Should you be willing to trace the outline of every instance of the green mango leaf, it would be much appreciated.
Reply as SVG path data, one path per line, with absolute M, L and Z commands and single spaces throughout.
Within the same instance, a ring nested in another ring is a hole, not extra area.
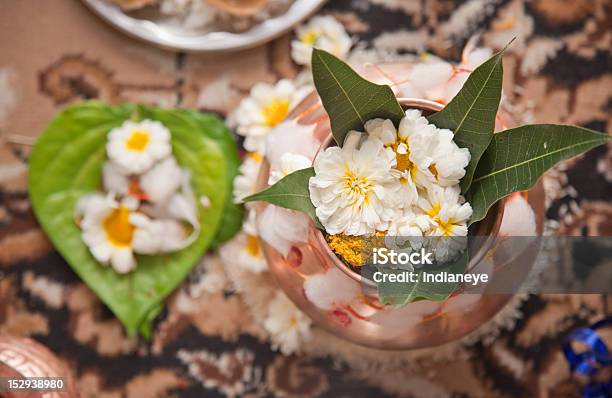
M 363 131 L 365 122 L 371 119 L 378 118 L 391 119 L 397 127 L 405 114 L 397 100 L 391 88 L 387 85 L 377 85 L 362 78 L 348 65 L 328 52 L 314 48 L 312 55 L 312 70 L 315 87 L 330 118 L 333 137 L 339 146 L 343 145 L 346 134 L 352 130 Z
M 467 193 L 467 197 L 473 209 L 473 213 L 470 221 L 470 225 L 484 218 L 491 206 L 504 197 L 514 192 L 527 190 L 550 168 L 560 161 L 568 159 L 597 146 L 607 143 L 610 139 L 608 135 L 584 128 L 575 126 L 544 124 L 540 125 L 529 125 L 503 131 L 494 135 L 492 142 L 485 152 L 477 167 L 471 187 Z
M 192 174 L 192 187 L 198 197 L 205 196 L 209 198 L 211 205 L 205 209 L 198 203 L 199 218 L 203 229 L 198 238 L 192 245 L 178 252 L 154 256 L 137 256 L 138 267 L 135 271 L 123 275 L 115 273 L 111 267 L 101 265 L 95 260 L 82 240 L 80 230 L 74 221 L 75 204 L 82 196 L 99 190 L 102 166 L 105 159 L 106 136 L 111 129 L 120 125 L 127 119 L 142 119 L 141 109 L 129 104 L 113 108 L 96 102 L 86 102 L 68 108 L 57 116 L 39 138 L 32 151 L 29 167 L 29 195 L 37 218 L 54 245 L 74 270 L 124 324 L 130 336 L 139 330 L 146 334 L 151 332 L 148 324 L 158 312 L 166 296 L 171 293 L 203 255 L 214 237 L 221 218 L 228 190 L 227 168 L 222 148 L 202 131 L 184 120 L 166 118 L 162 121 L 171 131 L 173 153 L 180 165 L 188 168 Z
M 502 57 L 504 50 L 502 50 L 483 63 L 471 73 L 461 90 L 457 94 L 442 110 L 429 116 L 428 120 L 439 128 L 446 128 L 454 131 L 454 140 L 459 147 L 466 148 L 470 151 L 471 159 L 466 169 L 466 173 L 460 182 L 462 192 L 466 192 L 471 183 L 473 175 L 479 160 L 491 141 L 495 127 L 495 120 L 501 96 L 503 74 Z
M 232 238 L 241 230 L 244 213 L 244 209 L 242 205 L 234 203 L 233 198 L 233 181 L 239 172 L 240 161 L 237 148 L 237 144 L 232 135 L 225 125 L 217 116 L 196 111 L 184 109 L 178 109 L 168 110 L 153 108 L 149 108 L 141 106 L 140 109 L 141 114 L 161 121 L 170 120 L 171 123 L 173 118 L 181 118 L 183 122 L 192 124 L 194 128 L 203 132 L 208 137 L 216 142 L 221 148 L 225 156 L 227 167 L 228 191 L 222 218 L 218 231 L 211 246 L 216 247 Z
M 423 268 L 413 271 L 418 275 L 417 282 L 378 282 L 377 287 L 380 301 L 384 304 L 393 306 L 397 308 L 401 307 L 412 302 L 424 299 L 435 301 L 442 301 L 447 299 L 455 290 L 460 283 L 454 282 L 425 282 L 423 276 L 424 272 L 431 274 L 436 274 L 444 272 L 454 274 L 463 274 L 467 268 L 469 256 L 467 248 L 457 259 L 449 263 L 444 266 L 434 270 Z M 378 270 L 385 274 L 398 274 L 405 271 L 399 269 L 381 268 Z
M 296 171 L 284 177 L 275 184 L 264 190 L 244 198 L 242 202 L 264 201 L 282 207 L 303 212 L 308 214 L 318 228 L 324 229 L 317 217 L 315 208 L 310 199 L 310 195 L 308 186 L 310 177 L 315 176 L 314 167 L 308 168 Z

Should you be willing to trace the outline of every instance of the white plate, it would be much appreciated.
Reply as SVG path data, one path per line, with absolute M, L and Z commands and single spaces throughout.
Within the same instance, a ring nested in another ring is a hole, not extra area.
M 317 11 L 326 0 L 296 0 L 284 14 L 266 20 L 253 26 L 249 30 L 238 33 L 223 31 L 218 31 L 202 33 L 184 28 L 163 18 L 141 19 L 131 16 L 123 11 L 116 5 L 104 0 L 82 0 L 82 2 L 103 19 L 118 29 L 129 35 L 166 49 L 194 52 L 218 52 L 236 50 L 252 47 L 271 40 L 287 31 Z

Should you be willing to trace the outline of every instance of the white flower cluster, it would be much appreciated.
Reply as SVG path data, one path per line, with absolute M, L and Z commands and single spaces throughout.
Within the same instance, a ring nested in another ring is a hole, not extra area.
M 293 81 L 282 79 L 275 84 L 259 83 L 253 86 L 249 94 L 229 117 L 229 122 L 235 126 L 238 134 L 245 137 L 244 146 L 247 151 L 234 182 L 234 198 L 237 203 L 257 191 L 257 181 L 263 157 L 267 158 L 271 167 L 268 184 L 273 184 L 292 172 L 309 167 L 319 146 L 312 127 L 285 121 L 291 110 L 313 90 L 312 81 L 303 74 Z M 236 267 L 258 274 L 266 272 L 266 261 L 263 254 L 263 240 L 286 257 L 294 243 L 307 241 L 309 222 L 307 215 L 275 206 L 267 206 L 257 221 L 251 204 L 247 203 L 245 222 L 240 233 L 220 248 L 220 254 L 227 267 Z M 313 47 L 321 48 L 341 58 L 346 58 L 353 42 L 340 23 L 330 16 L 316 16 L 296 30 L 296 39 L 291 43 L 293 60 L 300 65 L 309 65 Z M 278 293 L 272 301 L 263 326 L 270 334 L 274 346 L 286 354 L 298 351 L 300 342 L 308 338 L 310 322 L 282 293 Z
M 109 132 L 106 148 L 108 159 L 103 165 L 102 180 L 103 191 L 82 196 L 77 203 L 76 215 L 82 232 L 82 238 L 97 261 L 105 265 L 110 264 L 117 273 L 126 273 L 135 269 L 137 264 L 133 253 L 151 255 L 181 250 L 191 244 L 199 234 L 200 227 L 196 202 L 190 184 L 190 174 L 188 170 L 180 168 L 172 154 L 169 130 L 158 121 L 146 120 L 137 123 L 129 120 Z
M 288 116 L 290 110 L 296 105 L 311 91 L 312 87 L 298 87 L 291 80 L 282 79 L 275 85 L 264 83 L 258 83 L 253 86 L 248 97 L 242 100 L 233 117 L 234 121 L 237 125 L 237 133 L 245 137 L 244 146 L 248 151 L 261 153 L 265 152 L 265 137 Z
M 311 166 L 314 155 L 318 147 L 311 128 L 284 122 L 291 110 L 313 90 L 312 82 L 300 82 L 283 79 L 274 84 L 258 83 L 253 86 L 248 97 L 244 98 L 229 118 L 230 124 L 234 125 L 238 134 L 245 137 L 244 146 L 248 152 L 244 158 L 240 171 L 234 182 L 234 196 L 236 203 L 256 192 L 258 176 L 263 155 L 271 162 L 271 173 L 268 183 L 273 184 L 290 173 Z M 263 214 L 259 223 L 266 225 L 261 229 L 266 236 L 260 237 L 257 233 L 256 221 L 251 206 L 247 204 L 247 219 L 240 234 L 221 249 L 222 254 L 227 252 L 227 261 L 255 272 L 265 271 L 265 264 L 260 239 L 263 238 L 283 254 L 287 255 L 292 241 L 298 241 L 306 237 L 308 220 L 303 215 L 278 208 L 270 208 Z M 292 57 L 297 64 L 309 65 L 313 47 L 322 48 L 343 59 L 348 55 L 352 42 L 342 25 L 331 16 L 316 16 L 296 30 L 297 39 L 292 42 Z M 268 145 L 271 140 L 274 144 Z
M 312 52 L 315 47 L 326 51 L 342 59 L 346 58 L 352 45 L 352 41 L 350 37 L 346 32 L 342 24 L 337 21 L 333 16 L 315 16 L 306 23 L 296 29 L 296 40 L 293 40 L 291 44 L 292 49 L 291 54 L 295 62 L 302 65 L 310 65 Z
M 354 131 L 349 132 L 342 147 L 329 147 L 314 159 L 315 176 L 310 179 L 309 188 L 317 216 L 329 234 L 342 234 L 354 236 L 369 236 L 381 231 L 392 236 L 417 237 L 451 237 L 467 235 L 467 221 L 472 213 L 471 207 L 460 194 L 459 181 L 463 177 L 470 158 L 468 149 L 458 147 L 453 140 L 453 132 L 447 129 L 440 129 L 429 123 L 419 110 L 407 110 L 397 129 L 390 120 L 372 119 L 365 124 L 366 134 Z M 445 251 L 440 248 L 439 254 L 445 258 Z
M 299 351 L 302 342 L 310 339 L 310 334 L 311 320 L 296 307 L 282 291 L 277 291 L 269 305 L 267 317 L 263 321 L 263 326 L 273 337 L 273 348 L 278 348 L 283 354 L 288 355 Z

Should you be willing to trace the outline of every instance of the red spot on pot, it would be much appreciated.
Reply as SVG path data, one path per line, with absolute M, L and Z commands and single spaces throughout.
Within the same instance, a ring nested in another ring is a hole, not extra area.
M 303 255 L 300 249 L 295 246 L 292 246 L 287 256 L 286 260 L 288 265 L 295 268 L 299 267 L 302 263 L 303 259 Z
M 347 327 L 351 324 L 352 320 L 349 314 L 346 312 L 342 310 L 338 309 L 331 311 L 330 316 L 336 321 L 342 325 L 342 326 Z

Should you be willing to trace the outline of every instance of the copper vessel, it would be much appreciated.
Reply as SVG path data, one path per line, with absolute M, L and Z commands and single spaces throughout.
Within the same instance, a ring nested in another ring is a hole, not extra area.
M 463 337 L 488 321 L 506 305 L 513 294 L 496 294 L 484 292 L 456 293 L 443 302 L 423 300 L 411 303 L 398 309 L 382 306 L 378 300 L 374 282 L 362 280 L 362 276 L 347 266 L 332 252 L 320 231 L 311 223 L 308 242 L 294 244 L 288 255 L 284 256 L 268 244 L 262 242 L 269 269 L 282 289 L 293 302 L 319 326 L 342 338 L 364 346 L 391 350 L 425 348 L 443 344 Z M 511 272 L 518 283 L 525 277 L 537 255 L 535 244 L 517 250 L 505 248 L 497 237 L 507 201 L 503 200 L 493 207 L 474 233 L 485 237 L 476 254 L 472 256 L 468 269 L 472 270 L 489 266 L 492 274 L 505 272 L 514 266 L 521 266 Z M 305 294 L 304 283 L 308 278 L 327 272 L 333 268 L 340 269 L 345 276 L 362 289 L 363 295 L 358 302 L 335 308 L 322 308 L 314 304 Z M 331 139 L 331 131 L 328 118 L 315 93 L 308 97 L 290 114 L 289 119 L 303 125 L 313 125 L 315 137 L 324 148 Z M 536 235 L 541 235 L 544 215 L 542 186 L 538 184 L 530 193 L 520 194 L 533 210 L 536 222 Z M 422 99 L 398 98 L 404 108 L 415 108 L 427 113 L 438 111 L 443 107 L 438 103 Z M 270 166 L 264 158 L 258 181 L 258 189 L 266 189 Z M 267 204 L 259 203 L 255 209 L 260 216 Z M 497 120 L 509 120 L 507 114 Z M 505 214 L 510 218 L 517 215 Z
M 79 398 L 75 379 L 72 373 L 54 354 L 41 344 L 29 338 L 13 336 L 8 334 L 0 334 L 0 377 L 13 379 L 30 378 L 61 378 L 63 383 L 62 388 L 55 390 L 38 391 L 32 390 L 22 390 L 0 391 L 0 396 L 9 398 L 16 397 L 45 398 Z

